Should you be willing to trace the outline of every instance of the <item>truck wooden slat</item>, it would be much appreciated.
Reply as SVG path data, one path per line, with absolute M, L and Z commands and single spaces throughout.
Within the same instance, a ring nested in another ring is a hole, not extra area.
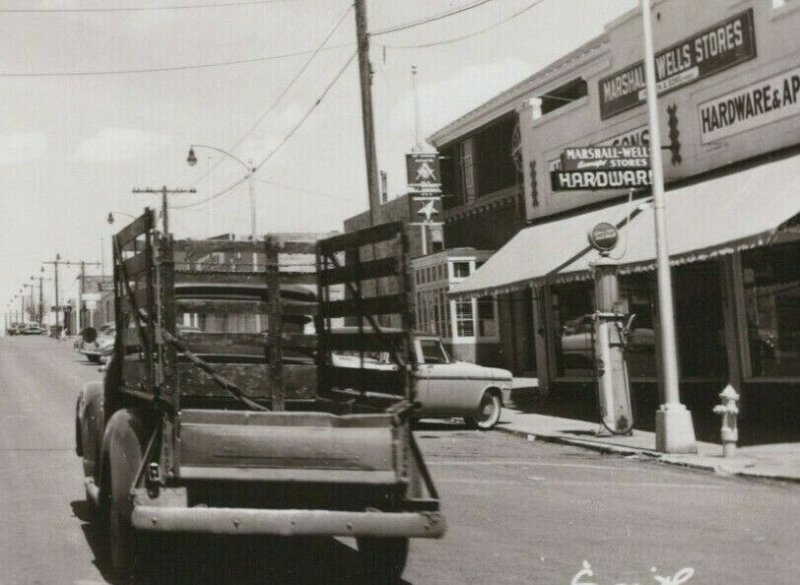
M 321 286 L 329 286 L 357 280 L 364 280 L 382 277 L 399 276 L 400 264 L 397 257 L 389 257 L 376 260 L 368 261 L 364 261 L 359 264 L 347 264 L 338 268 L 330 268 L 325 270 L 320 273 L 320 282 Z
M 128 245 L 133 242 L 139 237 L 154 227 L 154 215 L 152 210 L 146 209 L 144 214 L 135 220 L 130 224 L 118 232 L 115 236 L 117 244 L 120 250 L 126 249 Z
M 122 262 L 127 275 L 132 280 L 137 278 L 137 276 L 142 275 L 148 268 L 148 260 L 145 253 L 141 253 L 127 259 Z
M 392 239 L 403 229 L 401 222 L 389 222 L 354 232 L 331 237 L 320 241 L 319 246 L 319 252 L 326 255 L 330 255 L 340 252 L 359 247 Z
M 354 333 L 330 333 L 324 335 L 325 345 L 330 351 L 375 352 L 380 352 L 384 351 L 391 352 L 403 347 L 406 337 L 402 332 L 384 332 L 380 334 L 370 333 L 365 327 L 365 334 L 361 335 Z
M 264 273 L 262 272 L 216 270 L 191 270 L 179 269 L 175 271 L 175 280 L 176 284 L 233 284 L 238 285 L 254 283 L 263 286 Z M 176 262 L 177 266 L 182 263 Z
M 374 297 L 367 297 L 359 300 L 355 299 L 347 299 L 339 301 L 331 301 L 319 304 L 319 315 L 324 318 L 346 317 L 364 315 L 376 315 L 399 314 L 405 311 L 407 300 L 405 294 L 394 294 Z

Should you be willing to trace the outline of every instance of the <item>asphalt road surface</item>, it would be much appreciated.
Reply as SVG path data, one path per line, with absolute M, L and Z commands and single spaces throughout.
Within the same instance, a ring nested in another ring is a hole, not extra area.
M 800 486 L 724 477 L 663 466 L 642 459 L 603 455 L 570 447 L 528 441 L 497 432 L 468 431 L 455 422 L 423 423 L 416 432 L 441 495 L 449 528 L 444 539 L 437 541 L 414 540 L 404 578 L 408 585 L 594 584 L 598 585 L 795 584 L 800 574 L 800 498 Z M 81 383 L 100 377 L 96 365 L 90 365 L 66 343 L 43 337 L 0 338 L 0 521 L 0 584 L 87 585 L 110 582 L 102 529 L 87 520 L 80 465 L 73 446 L 75 397 Z M 226 540 L 195 539 L 178 542 L 174 563 L 162 564 L 162 581 L 223 584 L 366 585 L 352 542 L 327 539 L 296 541 L 273 539 Z

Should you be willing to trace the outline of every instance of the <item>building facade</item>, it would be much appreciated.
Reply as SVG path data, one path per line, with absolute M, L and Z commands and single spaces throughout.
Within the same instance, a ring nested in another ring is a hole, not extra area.
M 658 97 L 659 132 L 664 146 L 667 221 L 673 280 L 681 398 L 693 411 L 701 432 L 720 423 L 709 411 L 727 382 L 742 393 L 742 417 L 789 428 L 796 425 L 800 404 L 793 396 L 800 390 L 800 200 L 796 195 L 800 166 L 800 3 L 732 0 L 704 3 L 663 0 L 653 2 L 653 29 Z M 626 352 L 640 419 L 650 419 L 659 402 L 659 329 L 656 299 L 654 226 L 649 188 L 625 188 L 629 176 L 622 173 L 567 172 L 562 166 L 562 153 L 568 148 L 595 146 L 649 146 L 649 132 L 645 102 L 641 12 L 637 8 L 607 25 L 603 34 L 494 100 L 518 100 L 523 202 L 528 226 L 520 231 L 467 280 L 453 288 L 461 298 L 529 294 L 539 387 L 553 396 L 593 393 L 594 373 L 587 316 L 595 311 L 592 266 L 598 255 L 587 245 L 586 232 L 601 221 L 616 225 L 622 240 L 612 254 L 620 266 L 621 308 L 633 317 L 634 341 Z

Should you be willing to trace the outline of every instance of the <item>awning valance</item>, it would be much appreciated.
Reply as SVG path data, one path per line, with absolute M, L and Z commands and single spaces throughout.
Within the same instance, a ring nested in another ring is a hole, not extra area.
M 670 191 L 666 195 L 667 229 L 670 261 L 673 265 L 706 260 L 737 251 L 774 242 L 780 229 L 800 213 L 800 156 L 793 156 Z M 452 288 L 452 293 L 461 296 L 477 296 L 500 293 L 547 282 L 575 280 L 589 277 L 591 266 L 599 254 L 586 245 L 586 232 L 599 221 L 610 221 L 620 227 L 620 242 L 611 255 L 619 261 L 622 274 L 655 267 L 655 233 L 653 203 L 649 200 L 622 204 L 522 230 L 469 278 Z M 624 221 L 630 212 L 631 222 Z

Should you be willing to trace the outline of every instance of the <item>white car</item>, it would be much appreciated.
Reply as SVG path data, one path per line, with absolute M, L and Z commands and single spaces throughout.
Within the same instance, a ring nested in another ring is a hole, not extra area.
M 439 418 L 462 417 L 469 428 L 484 430 L 492 429 L 498 422 L 501 416 L 503 392 L 511 391 L 512 373 L 505 369 L 486 367 L 471 363 L 451 360 L 439 337 L 417 333 L 414 337 L 414 347 L 418 363 L 416 378 L 417 399 L 421 406 L 413 412 L 415 418 Z M 396 370 L 397 366 L 390 359 L 387 353 L 377 355 L 333 354 L 333 366 L 358 368 L 362 366 L 367 369 Z

